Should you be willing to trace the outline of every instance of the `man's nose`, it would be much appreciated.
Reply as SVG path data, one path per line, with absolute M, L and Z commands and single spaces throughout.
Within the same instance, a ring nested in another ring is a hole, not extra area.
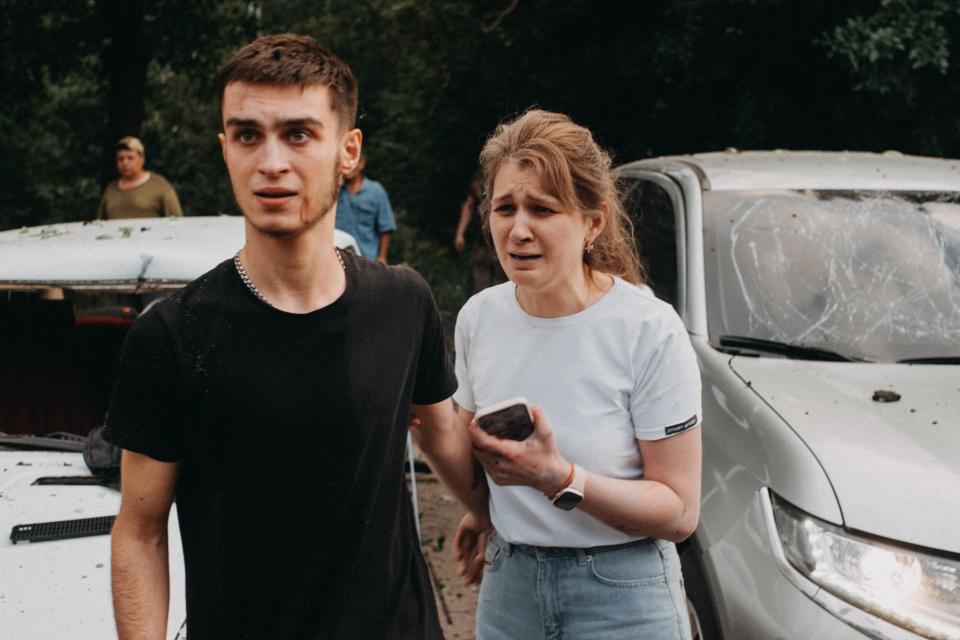
M 289 170 L 289 164 L 284 147 L 278 139 L 267 139 L 262 147 L 262 156 L 258 168 L 260 172 L 269 175 L 275 175 L 284 173 Z

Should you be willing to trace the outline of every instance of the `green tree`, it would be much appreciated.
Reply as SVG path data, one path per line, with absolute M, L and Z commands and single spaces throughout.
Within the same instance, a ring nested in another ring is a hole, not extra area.
M 67 4 L 53 0 L 0 0 L 0 78 L 8 92 L 0 106 L 0 121 L 9 133 L 0 144 L 0 227 L 92 217 L 103 180 L 112 175 L 113 143 L 121 133 L 139 134 L 148 148 L 148 165 L 174 181 L 188 214 L 236 213 L 216 142 L 215 69 L 226 54 L 261 33 L 296 32 L 315 36 L 348 61 L 360 80 L 360 119 L 372 177 L 384 183 L 402 220 L 394 258 L 414 263 L 458 297 L 463 264 L 452 252 L 451 239 L 461 200 L 485 137 L 502 119 L 533 105 L 565 112 L 591 129 L 620 162 L 652 155 L 738 148 L 900 149 L 904 152 L 954 156 L 960 154 L 960 126 L 953 112 L 960 95 L 957 59 L 960 13 L 955 0 L 654 0 L 640 3 L 533 0 L 274 0 L 269 3 L 245 0 L 81 0 Z
M 825 33 L 819 41 L 831 55 L 848 69 L 858 92 L 872 96 L 879 110 L 872 118 L 902 133 L 898 148 L 924 154 L 956 156 L 960 150 L 960 125 L 955 106 L 960 98 L 960 5 L 954 0 L 882 0 L 868 15 L 858 13 Z
M 204 0 L 88 0 L 66 4 L 52 0 L 0 0 L 0 59 L 0 77 L 7 93 L 0 107 L 0 121 L 8 133 L 0 144 L 0 228 L 50 222 L 93 218 L 102 185 L 113 176 L 114 141 L 122 135 L 139 135 L 147 146 L 149 165 L 173 179 L 189 212 L 215 212 L 232 208 L 212 127 L 216 122 L 212 81 L 220 58 L 255 35 L 255 19 L 249 2 Z
M 930 70 L 946 77 L 953 61 L 951 55 L 960 23 L 960 4 L 952 0 L 882 0 L 878 9 L 868 17 L 857 15 L 831 30 L 822 40 L 832 54 L 848 65 L 850 69 L 862 79 L 859 87 L 883 94 L 902 92 L 905 86 L 915 87 L 919 71 Z

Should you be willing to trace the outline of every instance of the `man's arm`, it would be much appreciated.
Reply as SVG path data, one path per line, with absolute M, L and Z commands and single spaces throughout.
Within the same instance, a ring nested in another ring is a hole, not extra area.
M 169 600 L 168 546 L 167 536 L 169 512 L 173 500 L 179 467 L 177 463 L 162 462 L 124 449 L 121 464 L 121 506 L 112 531 L 112 585 L 115 617 L 120 640 L 162 640 L 166 635 Z
M 378 261 L 385 265 L 387 264 L 388 250 L 391 232 L 382 232 L 379 237 Z
M 462 204 L 459 218 L 455 233 L 454 245 L 457 253 L 462 253 L 466 247 L 465 234 L 473 214 L 476 200 L 471 192 L 466 198 Z
M 388 256 L 388 249 L 390 241 L 390 234 L 397 229 L 397 226 L 392 207 L 388 195 L 381 184 L 378 189 L 379 197 L 377 216 L 375 224 L 379 239 L 378 261 L 386 265 Z
M 96 217 L 97 220 L 101 220 L 106 219 L 106 188 L 101 196 L 99 203 L 97 212 Z
M 165 217 L 182 217 L 183 215 L 182 209 L 176 192 L 172 185 L 168 185 L 168 188 L 164 190 L 163 199 L 163 212 Z
M 411 405 L 411 412 L 416 419 L 412 422 L 411 431 L 416 442 L 432 468 L 459 501 L 469 510 L 483 519 L 488 521 L 488 489 L 482 472 L 477 476 L 476 471 L 480 471 L 479 466 L 473 456 L 468 427 L 474 415 L 461 408 L 454 414 L 452 401 L 448 399 L 439 403 L 427 405 Z

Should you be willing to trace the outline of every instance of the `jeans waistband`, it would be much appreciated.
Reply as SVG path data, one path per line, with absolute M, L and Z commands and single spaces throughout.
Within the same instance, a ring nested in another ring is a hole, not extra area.
M 613 545 L 603 545 L 591 547 L 549 547 L 507 542 L 500 538 L 504 553 L 510 555 L 517 552 L 534 557 L 547 557 L 574 556 L 585 557 L 634 547 L 655 544 L 655 538 L 645 538 L 625 543 Z

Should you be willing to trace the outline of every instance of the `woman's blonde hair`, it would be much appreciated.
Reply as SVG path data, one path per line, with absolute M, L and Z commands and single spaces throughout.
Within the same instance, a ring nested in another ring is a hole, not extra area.
M 544 189 L 568 207 L 577 209 L 590 218 L 606 214 L 606 222 L 601 232 L 593 242 L 592 250 L 584 252 L 584 261 L 589 269 L 616 275 L 633 284 L 645 283 L 646 279 L 634 239 L 632 222 L 621 204 L 610 155 L 597 144 L 589 130 L 575 123 L 567 115 L 536 109 L 532 109 L 513 119 L 500 124 L 487 140 L 480 154 L 483 188 L 480 210 L 484 228 L 489 229 L 493 182 L 500 168 L 508 161 L 514 161 L 537 172 Z

